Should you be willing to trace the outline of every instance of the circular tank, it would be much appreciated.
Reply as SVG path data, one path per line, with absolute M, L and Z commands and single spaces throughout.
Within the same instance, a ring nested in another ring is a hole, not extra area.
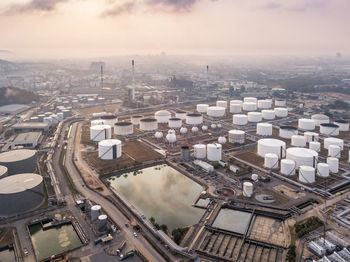
M 244 144 L 245 140 L 245 132 L 241 130 L 239 130 L 235 129 L 237 130 L 232 130 L 228 131 L 228 140 L 231 144 L 232 143 Z
M 243 195 L 246 197 L 251 197 L 253 194 L 253 184 L 250 182 L 247 181 L 243 183 Z
M 320 142 L 314 141 L 310 142 L 309 143 L 309 149 L 313 150 L 317 152 L 320 152 L 321 146 Z
M 177 110 L 175 113 L 175 117 L 178 118 L 182 119 L 180 120 L 185 120 L 186 118 L 187 113 L 184 111 Z
M 248 116 L 243 114 L 234 114 L 233 117 L 233 124 L 238 125 L 246 125 L 248 122 Z
M 144 118 L 140 120 L 140 129 L 144 131 L 153 131 L 157 129 L 158 127 L 158 123 L 156 119 L 154 118 Z
M 209 106 L 208 104 L 197 104 L 196 108 L 197 112 L 202 113 L 207 113 L 207 110 Z
M 196 144 L 193 146 L 194 150 L 194 157 L 198 159 L 204 159 L 206 156 L 206 145 L 202 144 Z
M 103 119 L 104 125 L 109 125 L 112 129 L 117 122 L 117 117 L 113 115 L 105 115 L 100 117 L 101 119 L 102 121 Z
M 223 117 L 225 114 L 225 108 L 223 107 L 213 106 L 211 106 L 207 108 L 207 115 L 213 117 Z
M 259 177 L 258 174 L 252 174 L 251 178 L 255 183 L 257 181 Z
M 98 142 L 106 139 L 110 139 L 112 135 L 111 127 L 108 125 L 97 125 L 95 126 L 91 126 L 90 129 L 90 139 L 93 141 Z
M 319 137 L 319 134 L 314 132 L 307 131 L 305 132 L 304 133 L 305 138 L 306 136 L 306 140 L 308 143 L 314 141 L 318 141 Z
M 258 100 L 258 108 L 261 109 L 267 109 L 271 108 L 272 104 L 270 100 Z
M 281 163 L 280 173 L 286 176 L 291 176 L 295 175 L 295 171 L 296 167 L 295 161 L 288 159 L 283 159 L 282 158 Z
M 211 129 L 216 129 L 217 127 L 217 125 L 213 123 L 212 125 L 211 123 Z
M 204 125 L 202 127 L 202 131 L 207 131 L 208 130 L 208 126 Z
M 172 128 L 181 128 L 182 124 L 182 119 L 178 118 L 170 118 L 168 124 L 169 127 Z
M 341 156 L 341 148 L 337 145 L 329 145 L 328 150 L 328 155 L 329 157 L 333 157 L 340 158 Z
M 320 124 L 320 133 L 327 136 L 338 136 L 339 134 L 339 126 L 334 124 L 326 123 L 322 123 L 324 124 Z
M 244 101 L 238 100 L 232 100 L 231 99 L 230 104 L 238 104 L 242 106 L 243 102 Z
M 0 203 L 1 207 L 0 214 L 2 216 L 10 216 L 19 214 L 27 212 L 35 209 L 39 207 L 43 202 L 45 198 L 43 190 L 43 179 L 40 175 L 31 173 L 25 173 L 9 176 L 1 179 L 0 188 Z
M 275 154 L 271 153 L 267 153 L 266 155 L 265 153 L 264 162 L 264 167 L 266 168 L 273 169 L 277 169 L 279 165 L 278 160 L 278 156 Z
M 47 116 L 43 118 L 43 122 L 46 123 L 47 123 L 51 124 L 52 122 L 52 118 L 49 116 Z
M 287 117 L 288 115 L 288 110 L 287 108 L 283 108 L 277 107 L 279 108 L 274 108 L 275 113 L 276 117 L 281 117 L 279 118 L 283 117 Z
M 135 115 L 131 117 L 131 123 L 134 125 L 138 125 L 140 124 L 140 120 L 144 118 L 143 117 L 142 115 Z
M 99 219 L 98 218 L 101 214 L 101 206 L 99 205 L 95 205 L 91 207 L 91 221 L 95 221 Z
M 114 126 L 114 134 L 117 135 L 124 136 L 133 134 L 133 124 L 130 122 L 116 122 Z
M 280 126 L 279 129 L 279 136 L 283 138 L 290 139 L 293 135 L 297 135 L 298 133 L 298 132 L 297 128 L 296 128 L 292 126 Z
M 0 179 L 1 179 L 7 176 L 8 174 L 8 168 L 5 166 L 0 165 Z
M 186 134 L 188 131 L 186 127 L 182 127 L 181 129 L 180 127 L 180 134 Z
M 103 214 L 101 215 L 99 215 L 98 218 L 98 228 L 100 232 L 103 232 L 107 230 L 107 223 L 108 219 L 107 215 Z
M 303 183 L 310 184 L 315 182 L 315 168 L 314 168 L 310 166 L 306 166 L 302 165 L 299 169 L 299 181 Z
M 284 100 L 275 100 L 275 106 L 278 107 L 285 107 L 286 105 L 286 101 Z
M 218 139 L 218 143 L 220 144 L 224 144 L 228 141 L 227 140 L 224 136 L 220 136 Z
M 291 138 L 291 144 L 292 146 L 301 147 L 305 147 L 306 145 L 307 140 L 305 136 L 299 135 L 293 135 Z
M 216 102 L 216 106 L 221 107 L 225 107 L 223 108 L 227 109 L 227 101 L 221 100 L 220 100 Z
M 8 175 L 12 175 L 22 173 L 32 173 L 35 171 L 36 167 L 36 151 L 34 150 L 24 149 L 21 149 L 17 150 L 13 150 L 1 153 L 0 154 L 0 165 L 5 166 L 8 170 Z
M 221 160 L 222 156 L 222 145 L 217 143 L 213 143 L 215 144 L 208 144 L 207 147 L 207 159 L 210 161 L 217 161 Z
M 155 113 L 155 119 L 156 119 L 158 123 L 168 123 L 168 122 L 171 117 L 171 113 L 168 111 L 164 110 L 160 110 Z
M 276 154 L 279 158 L 283 158 L 285 156 L 286 144 L 285 142 L 277 139 L 264 138 L 266 139 L 262 139 L 258 140 L 258 147 L 257 151 L 259 156 L 263 157 L 268 153 L 272 153 Z
M 326 163 L 318 163 L 317 166 L 317 175 L 321 177 L 327 177 L 329 176 L 330 168 L 328 164 Z
M 296 164 L 296 167 L 304 166 L 308 166 L 312 167 L 316 166 L 317 161 L 318 157 L 318 153 L 315 151 L 307 148 L 295 147 L 291 147 L 293 148 L 288 148 L 286 151 L 286 158 L 289 159 L 294 160 Z
M 176 140 L 176 135 L 173 133 L 168 133 L 165 138 L 166 138 L 167 142 L 171 144 L 175 143 L 177 139 Z
M 191 125 L 199 125 L 203 123 L 203 116 L 201 114 L 197 113 L 189 113 L 191 114 L 187 114 L 186 119 L 186 124 Z
M 334 124 L 339 126 L 339 131 L 349 131 L 349 122 L 344 120 L 338 120 L 334 121 Z
M 258 123 L 257 126 L 256 132 L 258 135 L 265 136 L 271 136 L 272 134 L 272 124 L 266 123 Z
M 101 119 L 95 119 L 97 120 L 93 120 L 90 122 L 90 126 L 103 125 L 104 123 L 105 122 Z
M 338 173 L 339 169 L 339 159 L 337 158 L 331 157 L 327 157 L 327 163 L 329 166 L 330 172 L 333 173 Z
M 262 113 L 258 112 L 248 112 L 248 121 L 251 122 L 258 122 L 262 121 Z
M 315 128 L 315 121 L 311 119 L 302 118 L 298 120 L 298 127 L 299 129 L 308 130 L 314 130 Z
M 122 143 L 120 140 L 116 139 L 106 139 L 108 140 L 103 140 L 98 143 L 98 157 L 103 160 L 112 160 L 121 157 L 122 153 Z
M 193 126 L 195 127 L 192 127 L 191 132 L 193 133 L 197 133 L 199 130 L 197 126 Z
M 57 115 L 55 114 L 53 114 L 49 117 L 51 117 L 51 121 L 54 125 L 55 124 L 59 123 L 59 119 Z
M 324 148 L 327 149 L 328 149 L 330 145 L 336 145 L 340 147 L 342 151 L 344 147 L 344 143 L 343 139 L 336 138 L 330 137 L 329 138 L 325 138 L 324 141 Z
M 248 102 L 257 103 L 258 99 L 257 101 L 257 98 L 253 97 L 246 97 L 242 100 L 245 102 Z
M 242 106 L 244 111 L 256 111 L 257 109 L 257 104 L 254 102 L 243 102 L 243 106 Z
M 315 125 L 318 126 L 320 126 L 320 124 L 325 123 L 329 123 L 329 117 L 323 114 L 315 114 L 311 116 L 311 119 L 315 121 Z
M 242 108 L 241 104 L 234 103 L 230 103 L 230 113 L 237 114 L 235 113 L 240 113 L 242 110 Z
M 260 111 L 262 112 L 262 117 L 266 120 L 271 120 L 275 119 L 275 111 L 273 110 L 264 110 Z
M 163 137 L 163 133 L 158 131 L 159 132 L 156 132 L 154 136 L 155 136 L 156 139 L 162 139 Z

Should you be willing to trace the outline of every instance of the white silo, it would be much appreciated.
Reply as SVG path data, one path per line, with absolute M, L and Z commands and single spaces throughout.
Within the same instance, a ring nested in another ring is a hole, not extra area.
M 242 107 L 244 111 L 256 111 L 257 109 L 257 104 L 253 102 L 243 102 L 243 106 Z
M 247 181 L 243 183 L 243 195 L 246 197 L 252 197 L 253 193 L 253 184 L 250 182 Z
M 331 136 L 338 136 L 339 134 L 339 126 L 334 124 L 328 123 L 322 123 L 324 124 L 320 124 L 320 133 L 324 135 Z
M 154 136 L 156 139 L 157 140 L 162 140 L 163 136 L 163 133 L 158 131 L 159 132 L 156 132 Z
M 275 100 L 275 106 L 278 107 L 285 107 L 286 105 L 286 100 Z
M 197 112 L 202 113 L 207 113 L 207 112 L 209 105 L 207 104 L 197 104 L 196 108 Z
M 196 144 L 193 146 L 194 150 L 194 157 L 198 159 L 204 159 L 206 156 L 206 145 L 202 144 Z
M 317 152 L 320 152 L 321 146 L 320 142 L 316 142 L 318 141 L 314 142 L 309 142 L 309 149 L 313 150 Z
M 254 182 L 258 181 L 259 176 L 257 175 L 259 174 L 252 174 L 251 178 Z
M 315 125 L 318 126 L 320 126 L 320 124 L 325 123 L 329 123 L 329 117 L 323 114 L 315 114 L 311 116 L 311 119 L 315 121 Z
M 222 158 L 222 145 L 217 143 L 212 143 L 214 144 L 208 144 L 207 147 L 207 159 L 210 161 L 220 161 Z
M 158 123 L 168 123 L 168 122 L 171 117 L 171 113 L 169 111 L 165 110 L 159 110 L 161 111 L 157 111 L 154 116 Z
M 130 122 L 116 122 L 114 126 L 114 134 L 117 135 L 121 136 L 125 136 L 133 134 L 133 124 Z
M 336 145 L 340 147 L 342 151 L 344 147 L 344 143 L 343 139 L 336 138 L 330 137 L 329 138 L 325 138 L 324 141 L 324 148 L 327 149 L 328 149 L 330 145 Z
M 238 100 L 232 100 L 231 99 L 230 104 L 238 104 L 242 106 L 243 102 L 244 101 Z
M 142 115 L 135 115 L 131 117 L 131 123 L 134 125 L 138 125 L 140 124 L 140 120 L 144 118 L 143 117 Z
M 315 168 L 314 168 L 310 166 L 306 166 L 302 165 L 299 169 L 299 180 L 300 182 L 308 184 L 316 182 L 315 181 Z
M 232 130 L 228 131 L 228 140 L 230 143 L 234 143 L 243 144 L 245 143 L 245 132 L 241 130 L 239 130 L 235 129 L 237 130 Z
M 246 102 L 248 102 L 257 103 L 258 99 L 254 97 L 244 97 L 243 101 Z
M 182 119 L 180 120 L 185 120 L 186 118 L 186 114 L 188 114 L 184 111 L 178 110 L 175 112 L 175 117 L 178 118 Z
M 341 156 L 341 148 L 337 145 L 329 145 L 328 150 L 328 155 L 329 157 L 333 157 L 340 158 Z
M 97 120 L 93 120 L 90 122 L 90 126 L 101 125 L 105 124 L 104 123 L 104 121 L 100 119 L 95 119 Z
M 176 118 L 170 118 L 168 124 L 169 127 L 172 128 L 181 128 L 182 124 L 182 119 L 178 118 L 174 117 Z
M 282 159 L 281 162 L 281 166 L 280 173 L 287 176 L 291 176 L 295 175 L 295 171 L 296 167 L 295 161 L 288 159 Z
M 288 109 L 286 108 L 274 108 L 276 118 L 277 117 L 281 117 L 279 118 L 286 117 L 288 116 Z
M 97 221 L 99 216 L 100 216 L 101 212 L 101 206 L 99 205 L 95 205 L 91 207 L 91 220 L 92 222 Z
M 199 130 L 197 126 L 193 126 L 195 127 L 192 127 L 191 132 L 193 133 L 197 133 Z
M 314 130 L 315 128 L 315 121 L 311 119 L 302 118 L 298 120 L 298 127 L 299 129 L 308 130 Z
M 272 128 L 273 130 L 272 124 L 266 123 L 258 123 L 257 125 L 256 132 L 258 135 L 265 136 L 271 136 L 272 134 Z
M 180 134 L 184 135 L 187 134 L 188 130 L 186 127 L 182 127 L 181 129 L 180 127 Z
M 115 126 L 113 125 L 117 123 L 117 117 L 113 115 L 103 115 L 105 116 L 101 116 L 101 120 L 105 121 L 104 122 L 104 125 L 108 125 L 112 127 L 110 128 L 112 128 Z
M 211 129 L 216 129 L 217 127 L 217 125 L 213 123 L 212 125 L 211 123 Z
M 266 155 L 265 153 L 264 162 L 264 167 L 266 168 L 273 169 L 277 169 L 279 166 L 278 156 L 276 154 L 272 153 L 267 153 Z
M 223 107 L 211 106 L 209 107 L 208 107 L 207 111 L 207 115 L 213 117 L 223 117 L 225 114 L 225 108 Z
M 291 144 L 292 146 L 301 147 L 305 147 L 306 145 L 307 140 L 305 136 L 299 135 L 293 135 L 291 138 Z
M 318 158 L 318 154 L 317 152 L 307 148 L 295 147 L 291 147 L 293 148 L 288 148 L 286 151 L 286 159 L 290 159 L 295 161 L 297 167 L 299 167 L 303 165 L 305 166 L 316 167 L 317 162 Z
M 248 116 L 243 114 L 234 114 L 233 117 L 233 124 L 238 125 L 246 125 L 248 122 Z
M 258 108 L 261 109 L 267 109 L 271 108 L 272 104 L 273 103 L 269 100 L 258 100 Z
M 140 129 L 144 131 L 153 131 L 157 129 L 158 127 L 158 123 L 156 119 L 152 118 L 144 118 L 140 120 Z
M 349 131 L 349 122 L 344 120 L 338 120 L 334 121 L 334 124 L 339 126 L 339 131 Z
M 321 177 L 327 177 L 329 176 L 330 168 L 328 164 L 326 163 L 318 163 L 317 166 L 317 175 Z
M 199 125 L 203 123 L 203 116 L 201 114 L 197 113 L 189 113 L 191 114 L 187 114 L 186 119 L 186 124 L 191 125 Z
M 98 218 L 98 230 L 101 232 L 105 232 L 107 229 L 107 223 L 108 219 L 107 215 L 103 214 L 101 215 L 99 215 Z
M 222 100 L 218 100 L 216 103 L 216 106 L 221 107 L 225 107 L 223 108 L 227 109 L 227 101 Z
M 90 127 L 90 139 L 95 142 L 98 142 L 104 140 L 109 139 L 112 137 L 112 133 L 111 128 L 109 125 L 96 125 Z
M 293 135 L 297 135 L 298 133 L 298 132 L 297 128 L 296 128 L 292 126 L 280 126 L 279 129 L 279 136 L 283 138 L 290 139 Z
M 314 141 L 318 141 L 319 137 L 319 134 L 314 132 L 307 131 L 305 132 L 304 133 L 305 138 L 306 136 L 306 140 L 308 143 Z
M 275 119 L 275 111 L 273 110 L 264 110 L 260 111 L 262 112 L 262 117 L 266 120 L 271 120 Z
M 224 136 L 220 136 L 218 139 L 218 143 L 220 144 L 224 144 L 228 141 L 227 140 Z
M 208 130 L 208 126 L 204 125 L 202 127 L 202 131 L 204 131 L 204 132 Z
M 276 154 L 279 158 L 283 158 L 285 156 L 286 144 L 285 142 L 277 139 L 263 138 L 265 139 L 262 139 L 258 140 L 258 147 L 257 152 L 259 156 L 263 157 L 268 153 L 272 153 Z
M 248 121 L 251 122 L 261 122 L 262 120 L 262 113 L 260 112 L 249 112 L 247 113 L 248 117 Z
M 242 111 L 242 107 L 241 104 L 231 103 L 230 104 L 230 113 L 235 113 L 233 114 L 238 113 L 240 113 Z
M 222 124 L 218 123 L 217 126 L 217 128 L 220 128 L 218 129 L 222 128 Z
M 122 153 L 122 143 L 120 140 L 116 139 L 106 139 L 108 140 L 103 140 L 98 143 L 98 157 L 103 160 L 110 160 L 115 159 L 121 157 Z
M 331 157 L 327 157 L 327 163 L 329 166 L 331 174 L 332 173 L 338 173 L 339 171 L 339 159 L 337 158 Z

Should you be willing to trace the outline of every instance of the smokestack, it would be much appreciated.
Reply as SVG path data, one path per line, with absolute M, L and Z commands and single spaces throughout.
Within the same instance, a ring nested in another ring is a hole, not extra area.
M 101 81 L 100 85 L 102 86 L 100 86 L 101 90 L 101 94 L 103 97 L 103 67 L 101 64 Z
M 206 84 L 208 89 L 209 85 L 209 65 L 206 66 L 207 82 L 206 80 L 207 83 Z
M 132 100 L 135 100 L 135 81 L 134 77 L 135 69 L 135 63 L 133 59 L 132 61 Z

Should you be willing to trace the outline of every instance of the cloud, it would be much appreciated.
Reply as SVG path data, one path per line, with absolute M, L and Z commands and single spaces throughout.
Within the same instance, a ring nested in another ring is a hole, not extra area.
M 260 9 L 267 10 L 287 11 L 294 12 L 304 12 L 315 9 L 321 8 L 327 5 L 328 4 L 328 0 L 287 0 L 283 1 L 271 1 L 264 5 L 262 5 Z
M 105 10 L 100 16 L 102 17 L 117 16 L 124 14 L 127 14 L 132 13 L 136 5 L 135 1 L 129 1 L 131 2 L 126 2 L 120 5 L 114 5 L 114 6 L 110 8 Z
M 187 12 L 191 10 L 196 3 L 202 1 L 200 0 L 147 0 L 145 4 L 149 7 L 153 9 L 155 9 L 153 8 L 160 9 L 159 8 L 166 11 L 179 12 Z
M 56 10 L 58 5 L 65 2 L 70 1 L 68 0 L 31 0 L 27 3 L 19 4 L 15 4 L 8 6 L 8 8 L 2 14 L 9 15 L 39 12 L 52 12 Z

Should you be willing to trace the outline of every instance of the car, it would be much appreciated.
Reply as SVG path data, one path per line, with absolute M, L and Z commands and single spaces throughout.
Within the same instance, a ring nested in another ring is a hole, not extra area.
M 125 227 L 129 227 L 128 223 L 125 223 Z
M 27 248 L 24 248 L 23 251 L 24 251 L 24 255 L 27 256 L 28 256 L 29 252 Z
M 136 239 L 138 236 L 136 232 L 134 232 L 133 235 Z

